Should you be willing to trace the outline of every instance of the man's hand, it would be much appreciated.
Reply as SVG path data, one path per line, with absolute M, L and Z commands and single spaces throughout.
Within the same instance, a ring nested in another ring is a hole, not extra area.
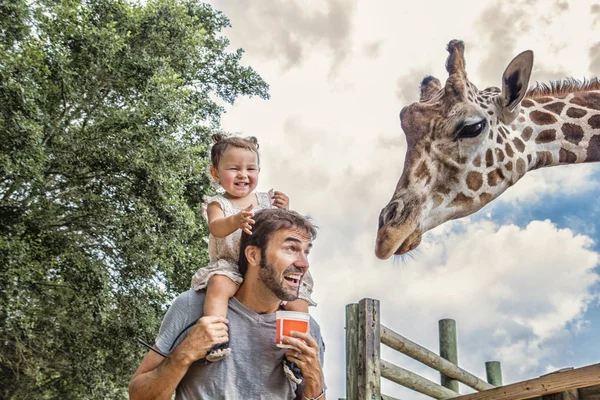
M 274 191 L 273 194 L 272 198 L 272 202 L 273 206 L 274 206 L 281 209 L 289 209 L 289 200 L 288 196 L 283 193 L 278 191 Z
M 286 351 L 286 356 L 288 360 L 296 363 L 300 369 L 305 382 L 304 395 L 309 398 L 317 397 L 324 391 L 323 382 L 324 382 L 319 355 L 319 347 L 315 340 L 308 334 L 291 331 L 291 337 L 285 336 L 281 339 L 283 343 L 294 347 Z M 326 398 L 323 395 L 322 399 Z
M 179 355 L 183 356 L 191 363 L 195 361 L 206 357 L 207 353 L 215 344 L 228 342 L 228 321 L 225 317 L 217 316 L 204 316 L 193 326 L 190 332 L 182 342 L 175 350 Z
M 241 229 L 245 232 L 250 235 L 252 234 L 252 225 L 256 222 L 252 218 L 254 215 L 254 213 L 250 211 L 253 209 L 253 205 L 251 204 L 234 216 L 234 222 L 237 229 Z

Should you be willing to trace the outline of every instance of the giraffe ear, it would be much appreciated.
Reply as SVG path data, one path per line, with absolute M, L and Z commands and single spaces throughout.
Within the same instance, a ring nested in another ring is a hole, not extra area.
M 503 79 L 502 94 L 504 107 L 510 112 L 514 112 L 517 108 L 524 97 L 527 91 L 530 77 L 533 66 L 533 53 L 531 50 L 527 50 L 518 55 L 510 63 L 503 74 L 502 81 Z
M 426 76 L 422 81 L 420 85 L 420 102 L 425 102 L 432 98 L 433 95 L 437 93 L 441 90 L 441 82 L 436 78 L 432 76 Z

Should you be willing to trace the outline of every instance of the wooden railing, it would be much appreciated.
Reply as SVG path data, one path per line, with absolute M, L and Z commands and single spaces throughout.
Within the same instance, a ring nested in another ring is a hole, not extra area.
M 549 400 L 561 399 L 596 400 L 600 399 L 600 364 L 561 371 L 530 380 L 509 385 L 503 387 L 500 364 L 496 361 L 486 362 L 487 382 L 457 366 L 456 335 L 454 320 L 440 320 L 440 350 L 441 356 L 413 342 L 380 323 L 380 309 L 378 300 L 366 298 L 360 301 L 346 306 L 346 390 L 347 400 L 398 400 L 381 392 L 381 377 L 436 399 L 474 400 L 478 399 L 495 400 L 519 400 L 531 398 Z M 438 384 L 380 358 L 380 343 L 385 345 L 410 357 L 442 373 L 442 384 Z M 458 394 L 458 381 L 474 389 L 479 393 L 463 395 Z

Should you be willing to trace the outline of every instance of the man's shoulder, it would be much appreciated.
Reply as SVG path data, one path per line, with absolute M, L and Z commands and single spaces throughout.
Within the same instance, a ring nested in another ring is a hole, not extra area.
M 178 309 L 187 310 L 202 310 L 204 303 L 206 295 L 205 290 L 198 291 L 191 289 L 186 291 L 179 294 L 172 302 L 170 307 L 174 307 Z

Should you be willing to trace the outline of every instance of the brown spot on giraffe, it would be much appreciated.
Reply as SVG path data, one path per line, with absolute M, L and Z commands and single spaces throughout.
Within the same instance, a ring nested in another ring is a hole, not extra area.
M 473 165 L 476 167 L 480 167 L 481 165 L 481 155 L 477 155 L 474 159 L 473 161 Z
M 472 171 L 467 174 L 467 180 L 466 178 L 467 186 L 467 187 L 473 191 L 476 191 L 480 189 L 483 183 L 483 178 L 481 173 Z
M 443 186 L 441 186 L 438 188 L 438 192 L 441 194 L 446 195 L 450 193 L 451 191 L 451 189 L 447 187 Z
M 425 161 L 422 161 L 418 168 L 415 172 L 415 176 L 419 179 L 422 180 L 426 180 L 426 183 L 429 183 L 431 180 L 431 175 L 428 167 Z
M 562 164 L 567 163 L 567 164 L 575 162 L 577 158 L 575 154 L 572 152 L 563 148 L 561 148 L 559 152 L 559 162 Z
M 569 123 L 564 123 L 562 127 L 562 131 L 566 140 L 574 144 L 578 144 L 584 136 L 584 131 L 580 126 Z
M 529 116 L 530 116 L 531 121 L 538 125 L 547 125 L 555 123 L 557 121 L 556 118 L 552 114 L 536 110 L 531 112 Z
M 498 162 L 502 162 L 503 161 L 505 157 L 504 153 L 501 148 L 496 148 L 495 151 Z
M 592 129 L 600 129 L 600 115 L 594 115 L 588 119 L 588 123 Z
M 596 135 L 591 138 L 590 139 L 589 143 L 586 157 L 586 161 L 590 162 L 593 161 L 600 161 L 600 135 Z
M 528 165 L 531 165 L 532 159 L 532 155 L 530 154 L 527 155 Z
M 522 153 L 525 149 L 525 145 L 522 140 L 517 137 L 513 139 L 513 142 L 518 152 Z
M 525 174 L 526 170 L 526 165 L 525 161 L 521 158 L 519 158 L 516 162 L 516 170 L 518 175 L 521 176 Z
M 497 185 L 499 183 L 504 179 L 504 175 L 501 169 L 497 168 L 489 173 L 487 177 L 488 179 L 488 185 L 492 187 Z
M 490 202 L 495 197 L 491 194 L 487 193 L 482 193 L 481 195 L 480 193 L 479 199 L 481 204 L 486 204 Z
M 528 141 L 531 137 L 533 132 L 533 128 L 528 126 L 529 127 L 524 128 L 523 132 L 522 133 L 522 137 L 524 141 Z
M 549 129 L 543 131 L 539 133 L 535 140 L 536 143 L 540 144 L 549 143 L 555 140 L 556 140 L 556 133 L 555 129 Z
M 493 111 L 489 110 L 486 112 L 490 115 L 493 115 L 495 113 Z
M 555 102 L 557 103 L 548 104 L 543 107 L 545 109 L 554 113 L 558 115 L 560 115 L 565 106 L 565 103 L 559 102 Z
M 536 163 L 534 167 L 534 169 L 535 169 L 547 166 L 552 164 L 553 160 L 552 154 L 549 152 L 546 151 L 542 152 L 537 152 L 536 155 Z
M 501 144 L 505 141 L 502 138 L 500 134 L 498 134 L 496 138 L 496 143 Z
M 435 193 L 433 197 L 433 208 L 437 208 L 438 207 L 443 203 L 444 197 L 436 193 Z
M 524 99 L 521 103 L 521 106 L 528 108 L 530 107 L 534 107 L 535 105 L 532 101 L 528 99 Z
M 457 194 L 457 195 L 452 201 L 449 205 L 451 207 L 469 207 L 473 204 L 474 199 L 468 196 L 461 192 Z
M 553 101 L 553 99 L 548 97 L 543 97 L 539 98 L 536 98 L 536 101 L 541 104 L 544 104 Z
M 486 167 L 491 167 L 493 164 L 494 166 L 494 160 L 493 153 L 491 149 L 488 149 L 486 152 Z
M 512 171 L 513 165 L 512 161 L 510 161 L 505 164 L 505 168 L 509 171 Z
M 597 110 L 600 110 L 600 93 L 590 92 L 576 92 L 571 100 L 571 103 L 574 104 Z
M 566 115 L 572 118 L 580 118 L 586 115 L 588 111 L 584 110 L 578 108 L 572 107 L 568 109 Z
M 512 158 L 514 154 L 512 147 L 509 142 L 507 142 L 505 143 L 505 147 L 506 155 L 510 158 Z
M 518 120 L 518 122 L 522 123 L 526 121 L 525 117 L 523 116 L 519 116 L 517 120 Z

